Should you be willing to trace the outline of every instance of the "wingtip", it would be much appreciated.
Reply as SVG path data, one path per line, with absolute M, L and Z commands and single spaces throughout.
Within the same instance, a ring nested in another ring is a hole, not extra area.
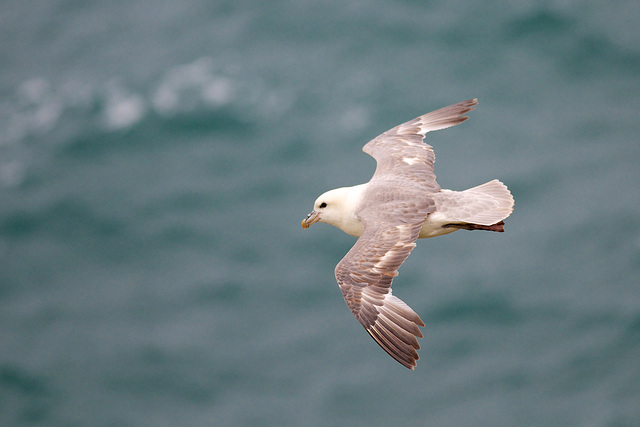
M 465 114 L 475 109 L 475 108 L 478 104 L 478 100 L 477 98 L 473 98 L 459 103 L 457 106 L 462 108 L 460 115 Z M 465 117 L 465 121 L 467 118 L 469 117 Z
M 418 356 L 414 359 L 413 359 L 411 363 L 404 363 L 399 361 L 400 363 L 408 369 L 414 371 L 417 366 L 417 363 L 419 359 L 419 356 Z
M 462 102 L 461 104 L 464 104 L 470 106 L 468 107 L 473 107 L 477 105 L 479 103 L 477 98 L 473 98 Z
M 416 339 L 424 337 L 418 326 L 424 326 L 424 322 L 419 317 L 405 302 L 388 293 L 385 297 L 385 303 L 376 307 L 378 315 L 374 323 L 364 327 L 374 340 L 393 358 L 398 362 L 407 368 L 413 370 L 417 364 L 419 358 L 418 351 L 421 347 Z

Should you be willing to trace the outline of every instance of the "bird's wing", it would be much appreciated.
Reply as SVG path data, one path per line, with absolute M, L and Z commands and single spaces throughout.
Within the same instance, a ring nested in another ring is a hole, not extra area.
M 430 207 L 430 200 L 416 201 L 417 195 L 406 194 L 404 198 L 390 200 L 383 202 L 376 197 L 370 200 L 373 204 L 362 212 L 364 227 L 363 233 L 354 246 L 339 263 L 335 270 L 336 278 L 348 307 L 368 332 L 380 346 L 399 362 L 410 369 L 414 368 L 419 357 L 416 350 L 420 348 L 416 337 L 423 337 L 418 326 L 425 326 L 419 316 L 406 304 L 398 298 L 392 295 L 391 288 L 392 281 L 401 265 L 416 245 L 415 241 Z
M 419 117 L 393 128 L 370 141 L 363 147 L 363 151 L 375 158 L 377 165 L 374 178 L 387 178 L 396 179 L 400 175 L 405 179 L 425 185 L 431 193 L 437 191 L 441 188 L 437 183 L 433 168 L 435 157 L 432 147 L 422 142 L 427 132 L 448 128 L 463 122 L 469 118 L 462 115 L 472 110 L 477 103 L 477 99 L 471 99 L 460 103 L 445 107 Z

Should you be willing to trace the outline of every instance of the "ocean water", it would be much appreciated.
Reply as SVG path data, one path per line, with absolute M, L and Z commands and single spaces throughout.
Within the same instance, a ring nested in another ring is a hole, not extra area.
M 4 426 L 316 426 L 357 425 L 496 426 L 639 426 L 640 420 L 640 40 L 638 1 L 539 1 L 469 3 L 456 1 L 180 1 L 86 2 L 8 0 L 0 13 L 0 424 Z M 477 96 L 480 103 L 463 125 L 427 135 L 437 154 L 436 173 L 443 188 L 465 189 L 498 177 L 509 186 L 517 202 L 503 234 L 461 231 L 447 236 L 420 241 L 394 281 L 394 294 L 410 304 L 426 323 L 418 367 L 409 372 L 377 346 L 348 311 L 333 277 L 333 268 L 355 240 L 328 225 L 299 226 L 317 196 L 327 189 L 369 181 L 376 162 L 360 151 L 365 142 L 391 127 L 431 110 Z

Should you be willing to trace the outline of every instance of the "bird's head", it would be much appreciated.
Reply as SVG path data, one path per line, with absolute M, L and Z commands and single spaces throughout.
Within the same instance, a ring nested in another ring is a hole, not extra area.
M 302 222 L 302 227 L 306 229 L 316 222 L 322 222 L 330 224 L 340 228 L 345 210 L 346 199 L 348 199 L 348 190 L 344 188 L 339 188 L 326 192 L 317 198 L 314 204 L 314 210 L 308 214 L 306 218 Z

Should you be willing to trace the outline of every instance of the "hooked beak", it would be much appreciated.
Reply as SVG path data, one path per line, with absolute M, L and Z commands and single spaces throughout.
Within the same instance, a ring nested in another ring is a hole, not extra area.
M 309 227 L 314 223 L 319 221 L 320 219 L 320 215 L 317 211 L 312 211 L 312 212 L 308 214 L 306 218 L 302 221 L 301 226 L 305 229 Z

